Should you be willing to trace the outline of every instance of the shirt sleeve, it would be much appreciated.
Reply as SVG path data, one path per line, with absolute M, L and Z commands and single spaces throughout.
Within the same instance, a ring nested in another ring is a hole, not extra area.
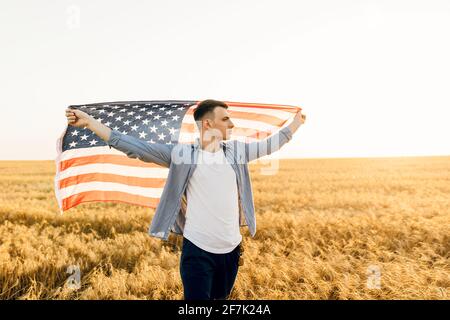
M 171 162 L 171 153 L 173 148 L 173 144 L 171 145 L 156 143 L 147 143 L 135 137 L 123 134 L 116 130 L 112 130 L 108 141 L 106 142 L 110 148 L 113 147 L 118 150 L 123 152 L 130 158 L 137 158 L 142 161 L 155 163 L 165 167 L 169 167 Z
M 264 156 L 269 155 L 277 151 L 285 144 L 292 139 L 292 132 L 288 126 L 286 126 L 267 138 L 257 141 L 246 143 L 243 142 L 243 149 L 245 153 L 245 157 L 247 162 L 249 162 Z

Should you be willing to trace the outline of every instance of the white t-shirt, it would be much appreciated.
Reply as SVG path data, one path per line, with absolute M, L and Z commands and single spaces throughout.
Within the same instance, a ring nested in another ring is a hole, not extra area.
M 217 253 L 221 254 L 231 252 L 242 240 L 239 224 L 239 209 L 237 184 L 235 172 L 226 158 L 222 149 L 216 152 L 209 152 L 199 148 L 198 161 L 195 169 L 187 185 L 187 204 L 186 219 L 183 234 L 187 239 L 202 249 L 212 253 Z

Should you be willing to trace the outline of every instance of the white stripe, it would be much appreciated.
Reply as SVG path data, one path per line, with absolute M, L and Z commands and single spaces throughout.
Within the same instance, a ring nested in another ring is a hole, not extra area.
M 249 112 L 247 113 L 263 114 L 273 116 L 278 118 L 282 120 L 288 120 L 289 118 L 294 116 L 294 114 L 286 111 L 270 109 L 260 108 L 240 107 L 230 106 L 228 110 L 232 111 Z
M 236 127 L 248 128 L 265 131 L 274 132 L 280 127 L 272 125 L 265 123 L 267 122 L 251 120 L 237 118 L 233 118 L 230 120 L 232 120 Z M 183 120 L 183 123 L 187 123 L 196 125 L 194 119 L 192 115 L 186 115 Z
M 158 168 L 136 167 L 130 166 L 120 165 L 105 163 L 107 164 L 101 163 L 103 164 L 92 164 L 77 166 L 70 167 L 60 172 L 60 178 L 61 180 L 72 176 L 76 176 L 81 174 L 98 173 L 113 174 L 120 175 L 124 175 L 133 177 L 152 178 L 167 178 L 169 169 L 164 167 Z
M 98 146 L 100 147 L 95 147 L 81 148 L 69 150 L 64 151 L 61 155 L 60 161 L 68 160 L 74 158 L 82 157 L 86 156 L 101 155 L 105 154 L 106 155 L 122 155 L 126 156 L 126 154 L 125 153 L 113 148 L 109 148 L 109 146 Z
M 60 190 L 60 194 L 63 199 L 76 194 L 89 191 L 116 191 L 125 192 L 130 194 L 153 198 L 160 198 L 163 190 L 163 188 L 154 188 L 134 186 L 130 186 L 125 184 L 109 182 L 89 182 L 87 183 L 80 183 L 76 185 L 69 186 Z

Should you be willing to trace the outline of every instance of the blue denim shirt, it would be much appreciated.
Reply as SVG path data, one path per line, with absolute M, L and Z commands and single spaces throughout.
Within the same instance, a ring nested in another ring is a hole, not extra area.
M 189 180 L 195 170 L 200 144 L 199 138 L 192 144 L 150 144 L 135 137 L 123 134 L 116 130 L 112 130 L 110 137 L 106 143 L 111 147 L 123 152 L 130 158 L 137 158 L 145 162 L 151 162 L 169 168 L 168 176 L 158 205 L 148 231 L 149 235 L 168 241 L 169 233 L 183 234 L 187 204 L 186 189 Z M 252 142 L 246 142 L 235 140 L 223 140 L 220 144 L 224 151 L 225 155 L 235 172 L 238 186 L 239 216 L 239 226 L 248 226 L 251 236 L 254 237 L 256 232 L 256 223 L 251 181 L 248 168 L 248 162 L 276 151 L 293 138 L 289 127 L 285 126 L 267 138 Z

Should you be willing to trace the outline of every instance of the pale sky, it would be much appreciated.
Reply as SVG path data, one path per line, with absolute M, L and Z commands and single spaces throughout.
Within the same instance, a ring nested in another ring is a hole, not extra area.
M 450 155 L 450 1 L 423 0 L 353 1 L 306 1 L 258 0 L 122 1 L 2 0 L 0 6 L 0 83 L 2 119 L 0 127 L 0 160 L 39 159 L 53 160 L 56 155 L 55 143 L 66 125 L 64 111 L 67 105 L 112 101 L 141 100 L 201 100 L 209 98 L 230 101 L 288 104 L 302 107 L 308 122 L 296 132 L 292 141 L 278 152 L 280 157 L 345 157 Z

